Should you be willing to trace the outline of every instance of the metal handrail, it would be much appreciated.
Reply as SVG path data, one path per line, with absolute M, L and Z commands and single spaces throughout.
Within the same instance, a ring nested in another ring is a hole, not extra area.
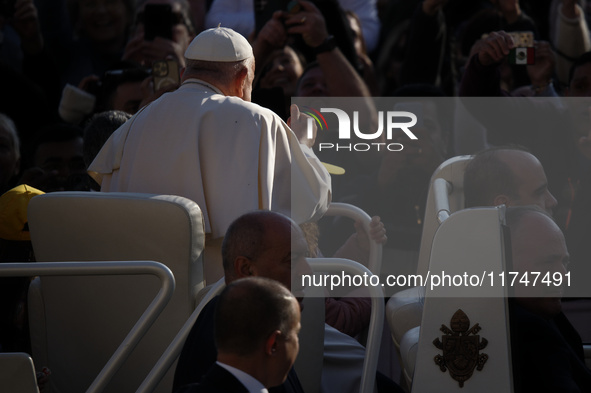
M 369 235 L 371 218 L 365 211 L 358 207 L 347 203 L 332 202 L 329 206 L 328 210 L 326 211 L 325 216 L 344 216 L 361 222 L 365 231 L 368 235 L 369 243 L 369 256 L 368 267 L 371 272 L 376 275 L 379 275 L 381 271 L 382 259 L 382 245 L 374 241 Z
M 174 277 L 169 268 L 159 262 L 149 261 L 110 261 L 106 262 L 47 262 L 25 263 L 0 263 L 0 277 L 31 276 L 86 276 L 109 275 L 155 275 L 161 280 L 161 288 L 149 305 L 90 386 L 86 392 L 91 393 L 101 392 L 106 386 L 140 341 L 163 310 L 173 295 L 175 287 Z
M 216 296 L 221 292 L 225 285 L 225 280 L 222 278 L 212 285 L 212 286 L 193 312 L 151 370 L 135 393 L 153 392 L 156 387 L 168 371 L 174 362 L 180 355 L 184 344 L 191 330 L 203 308 Z
M 366 355 L 364 360 L 362 377 L 360 387 L 360 393 L 372 393 L 374 390 L 378 360 L 378 356 L 380 348 L 384 321 L 385 307 L 383 286 L 370 286 L 367 287 L 371 297 L 371 314 L 366 345 Z M 344 272 L 345 274 L 360 275 L 366 274 L 371 275 L 372 273 L 368 268 L 354 261 L 341 258 L 312 258 L 314 259 L 307 259 L 313 271 L 322 271 L 320 272 L 333 271 Z
M 436 213 L 439 224 L 443 223 L 450 216 L 451 210 L 449 204 L 449 196 L 453 189 L 453 185 L 446 180 L 442 178 L 438 178 L 434 180 L 433 185 L 435 208 Z

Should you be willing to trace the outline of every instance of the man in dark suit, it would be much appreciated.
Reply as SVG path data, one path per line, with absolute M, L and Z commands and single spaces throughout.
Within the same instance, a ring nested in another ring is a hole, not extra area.
M 259 276 L 276 280 L 296 293 L 302 293 L 301 283 L 291 282 L 292 268 L 294 269 L 294 276 L 301 270 L 310 271 L 305 258 L 307 251 L 307 244 L 298 226 L 286 216 L 270 211 L 255 211 L 244 215 L 233 222 L 226 234 L 222 248 L 222 258 L 224 262 L 225 278 L 227 284 L 244 277 Z M 198 382 L 215 361 L 218 352 L 214 343 L 214 318 L 218 297 L 216 297 L 205 306 L 186 340 L 177 365 L 173 386 L 173 392 L 178 393 L 179 389 L 185 385 Z M 286 381 L 270 390 L 275 393 L 302 393 L 303 389 L 293 368 Z
M 585 365 L 581 339 L 562 311 L 562 296 L 567 280 L 567 268 L 569 257 L 564 236 L 555 222 L 540 208 L 531 205 L 507 208 L 506 220 L 511 236 L 512 266 L 506 268 L 519 273 L 519 277 L 529 277 L 530 283 L 522 285 L 521 281 L 515 283 L 513 298 L 509 299 L 509 306 L 511 325 L 511 346 L 515 392 L 591 392 L 591 372 Z M 533 278 L 536 273 L 540 274 L 540 279 L 533 285 Z M 557 285 L 561 279 L 563 285 Z
M 300 307 L 298 302 L 288 289 L 275 280 L 259 277 L 250 277 L 237 280 L 228 285 L 219 297 L 214 314 L 215 332 L 215 342 L 218 353 L 216 362 L 203 377 L 199 383 L 187 385 L 180 392 L 189 393 L 225 392 L 230 393 L 267 392 L 267 388 L 279 385 L 285 381 L 299 351 Z

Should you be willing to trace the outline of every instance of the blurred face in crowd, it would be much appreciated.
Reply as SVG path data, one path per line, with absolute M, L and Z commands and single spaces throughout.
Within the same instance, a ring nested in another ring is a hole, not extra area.
M 143 98 L 143 95 L 141 86 L 141 82 L 128 82 L 118 85 L 111 102 L 111 109 L 116 110 L 120 110 L 130 114 L 135 114 L 139 110 L 139 106 Z
M 43 187 L 43 191 L 47 192 L 69 190 L 75 190 L 78 185 L 86 175 L 86 168 L 83 157 L 83 140 L 81 136 L 73 139 L 59 142 L 49 142 L 40 144 L 36 151 L 34 159 L 34 165 L 40 168 L 51 177 L 49 182 Z
M 126 36 L 131 17 L 127 8 L 123 0 L 79 0 L 79 10 L 77 24 L 78 30 L 80 31 L 92 41 L 98 43 L 106 43 L 116 41 L 124 40 Z
M 549 271 L 550 279 L 554 281 L 553 274 L 560 274 L 563 278 L 567 271 L 569 256 L 564 237 L 561 231 L 551 218 L 540 212 L 528 212 L 526 216 L 522 218 L 520 223 L 511 229 L 512 257 L 514 270 L 521 273 L 528 272 L 540 272 L 542 277 Z M 561 300 L 563 293 L 563 287 L 551 285 L 535 285 L 523 286 L 517 282 L 515 289 L 516 301 L 529 310 L 544 317 L 551 318 L 562 312 Z
M 323 72 L 321 68 L 318 66 L 308 70 L 300 79 L 296 95 L 300 97 L 325 97 L 329 96 L 328 90 Z
M 279 87 L 283 88 L 285 96 L 291 97 L 295 94 L 298 78 L 303 74 L 303 68 L 300 60 L 294 50 L 291 47 L 287 46 L 282 49 L 276 51 L 271 54 L 270 59 L 264 67 L 262 72 L 265 74 L 261 77 L 260 84 L 260 88 L 268 88 Z

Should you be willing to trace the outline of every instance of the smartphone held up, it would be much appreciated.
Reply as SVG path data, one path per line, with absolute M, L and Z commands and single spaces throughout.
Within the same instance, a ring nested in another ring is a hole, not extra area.
M 154 84 L 154 92 L 173 85 L 178 85 L 180 82 L 179 65 L 177 61 L 172 59 L 168 59 L 164 60 L 155 61 L 152 65 L 152 73 Z

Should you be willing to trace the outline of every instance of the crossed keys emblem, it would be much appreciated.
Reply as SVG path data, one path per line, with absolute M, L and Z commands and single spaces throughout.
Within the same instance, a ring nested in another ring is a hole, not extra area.
M 488 342 L 485 338 L 481 338 L 477 333 L 482 329 L 477 323 L 470 328 L 470 321 L 467 315 L 459 308 L 452 317 L 450 323 L 451 329 L 443 324 L 440 329 L 444 334 L 441 341 L 438 337 L 432 342 L 437 348 L 443 351 L 443 355 L 435 355 L 434 360 L 442 372 L 449 370 L 450 376 L 459 383 L 461 389 L 465 381 L 471 378 L 475 368 L 479 371 L 483 370 L 484 365 L 488 359 L 488 355 L 478 352 L 487 346 Z

